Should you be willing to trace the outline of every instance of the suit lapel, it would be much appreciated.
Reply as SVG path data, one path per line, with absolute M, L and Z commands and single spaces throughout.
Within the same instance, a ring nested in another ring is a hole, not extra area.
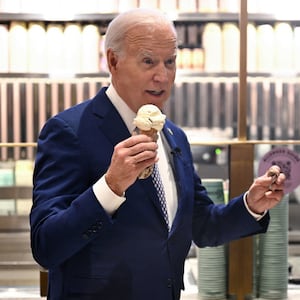
M 126 126 L 123 120 L 107 96 L 105 92 L 107 88 L 103 88 L 96 96 L 94 100 L 93 107 L 93 114 L 96 116 L 98 125 L 101 131 L 105 134 L 112 144 L 113 146 L 127 138 L 131 135 Z
M 166 147 L 167 153 L 169 157 L 169 161 L 172 167 L 176 186 L 177 190 L 177 194 L 178 206 L 174 221 L 172 225 L 171 234 L 176 228 L 180 223 L 180 219 L 182 216 L 182 212 L 185 204 L 183 200 L 184 199 L 183 195 L 185 194 L 184 187 L 182 183 L 185 181 L 184 174 L 184 163 L 181 152 L 181 148 L 179 146 L 176 141 L 175 136 L 171 128 L 169 127 L 167 122 L 163 130 L 163 137 L 164 147 Z
M 162 136 L 163 143 L 168 157 L 169 162 L 171 165 L 176 183 L 178 196 L 179 197 L 181 189 L 180 182 L 180 171 L 182 166 L 181 157 L 181 150 L 176 141 L 174 137 L 174 134 L 170 127 L 169 127 L 167 123 L 163 129 Z

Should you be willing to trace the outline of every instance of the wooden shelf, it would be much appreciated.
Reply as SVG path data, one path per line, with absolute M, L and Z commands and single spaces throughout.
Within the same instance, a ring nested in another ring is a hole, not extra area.
M 28 215 L 11 215 L 9 216 L 0 216 L 0 233 L 22 232 L 29 232 L 30 229 L 29 224 L 29 219 Z
M 0 13 L 0 21 L 3 22 L 19 21 L 34 22 L 38 21 L 51 22 L 83 22 L 106 23 L 112 20 L 119 13 L 85 13 L 81 14 L 77 13 L 73 14 L 62 14 L 58 13 L 54 14 L 40 13 Z M 169 14 L 171 19 L 175 22 L 180 22 L 191 23 L 195 22 L 199 23 L 214 22 L 222 23 L 223 22 L 239 22 L 239 13 L 222 12 L 204 13 L 182 13 L 170 12 Z M 248 20 L 252 22 L 262 23 L 285 22 L 300 23 L 300 17 L 294 14 L 283 15 L 279 16 L 275 14 L 261 13 L 248 13 Z
M 2 199 L 31 199 L 32 197 L 32 187 L 30 186 L 8 186 L 6 187 L 0 187 L 0 202 L 1 200 Z

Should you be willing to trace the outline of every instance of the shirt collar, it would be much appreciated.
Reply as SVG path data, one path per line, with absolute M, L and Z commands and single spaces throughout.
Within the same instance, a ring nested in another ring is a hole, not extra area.
M 108 97 L 120 115 L 127 127 L 130 133 L 134 132 L 135 126 L 133 125 L 133 121 L 136 116 L 136 113 L 131 110 L 124 100 L 120 97 L 112 84 L 110 84 L 106 91 L 106 93 Z

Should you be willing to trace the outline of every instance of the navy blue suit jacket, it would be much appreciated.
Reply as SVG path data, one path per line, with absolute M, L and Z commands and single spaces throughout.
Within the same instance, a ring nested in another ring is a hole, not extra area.
M 168 300 L 179 299 L 183 283 L 184 262 L 193 239 L 198 246 L 215 246 L 244 236 L 266 231 L 269 218 L 268 214 L 259 223 L 249 214 L 244 206 L 241 196 L 231 200 L 227 206 L 215 206 L 209 198 L 194 168 L 189 144 L 183 131 L 167 120 L 163 130 L 173 166 L 178 193 L 178 209 L 171 231 L 167 230 L 154 188 L 150 179 L 136 181 L 126 192 L 126 200 L 112 217 L 107 214 L 93 193 L 92 186 L 107 170 L 114 147 L 117 143 L 129 137 L 130 133 L 116 110 L 106 95 L 103 87 L 95 97 L 71 108 L 48 120 L 39 136 L 34 175 L 33 206 L 30 214 L 32 251 L 35 259 L 40 265 L 49 270 L 49 299 L 56 300 L 78 299 L 111 300 Z

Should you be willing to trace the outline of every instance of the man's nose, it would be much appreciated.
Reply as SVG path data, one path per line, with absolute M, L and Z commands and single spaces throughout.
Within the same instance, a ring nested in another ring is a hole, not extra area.
M 167 82 L 168 80 L 168 71 L 166 67 L 164 67 L 166 66 L 162 64 L 158 66 L 157 67 L 155 70 L 154 76 L 153 77 L 154 81 L 161 82 Z

